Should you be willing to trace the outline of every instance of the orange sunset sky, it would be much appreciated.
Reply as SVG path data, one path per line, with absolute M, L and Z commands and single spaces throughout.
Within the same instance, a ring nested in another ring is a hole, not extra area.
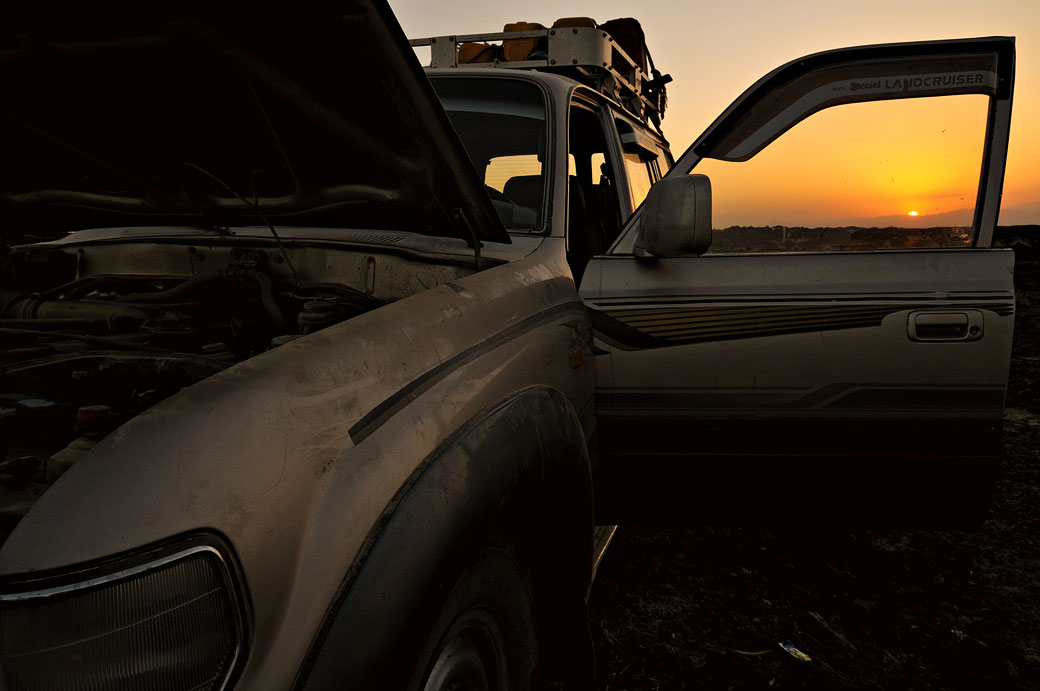
M 531 21 L 549 25 L 560 16 L 590 16 L 599 21 L 631 15 L 641 21 L 656 67 L 673 76 L 663 128 L 676 157 L 748 86 L 775 67 L 804 54 L 851 45 L 998 35 L 1017 36 L 1017 70 L 1011 135 L 1000 224 L 1040 224 L 1040 0 L 939 1 L 877 0 L 873 2 L 732 0 L 709 2 L 578 0 L 569 2 L 534 0 L 511 3 L 459 0 L 449 3 L 430 3 L 425 0 L 389 0 L 408 37 L 499 31 L 506 22 Z M 977 186 L 987 99 L 979 95 L 849 105 L 825 111 L 800 124 L 746 164 L 707 161 L 696 169 L 712 177 L 715 225 L 969 225 Z

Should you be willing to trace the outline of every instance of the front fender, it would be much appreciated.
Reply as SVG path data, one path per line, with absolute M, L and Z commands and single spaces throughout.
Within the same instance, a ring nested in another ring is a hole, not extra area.
M 547 642 L 550 634 L 587 624 L 575 621 L 591 573 L 592 495 L 589 459 L 579 418 L 565 396 L 556 389 L 540 386 L 523 389 L 480 413 L 446 440 L 420 464 L 388 504 L 349 569 L 293 685 L 295 689 L 353 688 L 358 689 L 405 688 L 427 633 L 458 576 L 493 532 L 513 540 L 531 573 L 538 612 L 545 613 L 538 632 L 545 651 L 560 648 Z M 568 622 L 549 622 L 549 614 L 568 612 Z

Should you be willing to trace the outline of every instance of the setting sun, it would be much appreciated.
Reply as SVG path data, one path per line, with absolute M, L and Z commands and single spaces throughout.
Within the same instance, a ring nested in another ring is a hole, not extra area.
M 907 214 L 910 216 L 918 216 L 918 212 L 916 211 L 911 211 Z

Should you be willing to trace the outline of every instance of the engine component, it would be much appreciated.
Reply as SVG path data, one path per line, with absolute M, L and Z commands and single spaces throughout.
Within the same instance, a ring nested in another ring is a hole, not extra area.
M 121 317 L 143 322 L 149 319 L 149 313 L 142 309 L 133 306 L 108 302 L 44 300 L 16 291 L 0 290 L 0 317 L 4 320 L 32 320 L 108 318 Z
M 108 405 L 89 405 L 80 407 L 77 412 L 76 430 L 80 432 L 81 436 L 75 439 L 66 447 L 52 456 L 48 460 L 46 468 L 46 482 L 52 483 L 85 454 L 97 444 L 101 437 L 108 432 L 110 423 L 111 409 Z
M 333 296 L 325 296 L 307 300 L 298 316 L 299 329 L 301 334 L 309 334 L 350 318 L 383 304 L 378 300 L 366 294 L 360 292 Z

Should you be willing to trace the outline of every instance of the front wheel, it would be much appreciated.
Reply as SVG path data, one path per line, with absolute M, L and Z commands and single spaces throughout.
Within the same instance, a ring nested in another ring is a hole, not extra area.
M 416 691 L 528 691 L 533 688 L 537 671 L 538 652 L 534 600 L 529 580 L 511 547 L 495 545 L 484 549 L 458 580 L 443 606 L 428 636 L 410 688 Z

